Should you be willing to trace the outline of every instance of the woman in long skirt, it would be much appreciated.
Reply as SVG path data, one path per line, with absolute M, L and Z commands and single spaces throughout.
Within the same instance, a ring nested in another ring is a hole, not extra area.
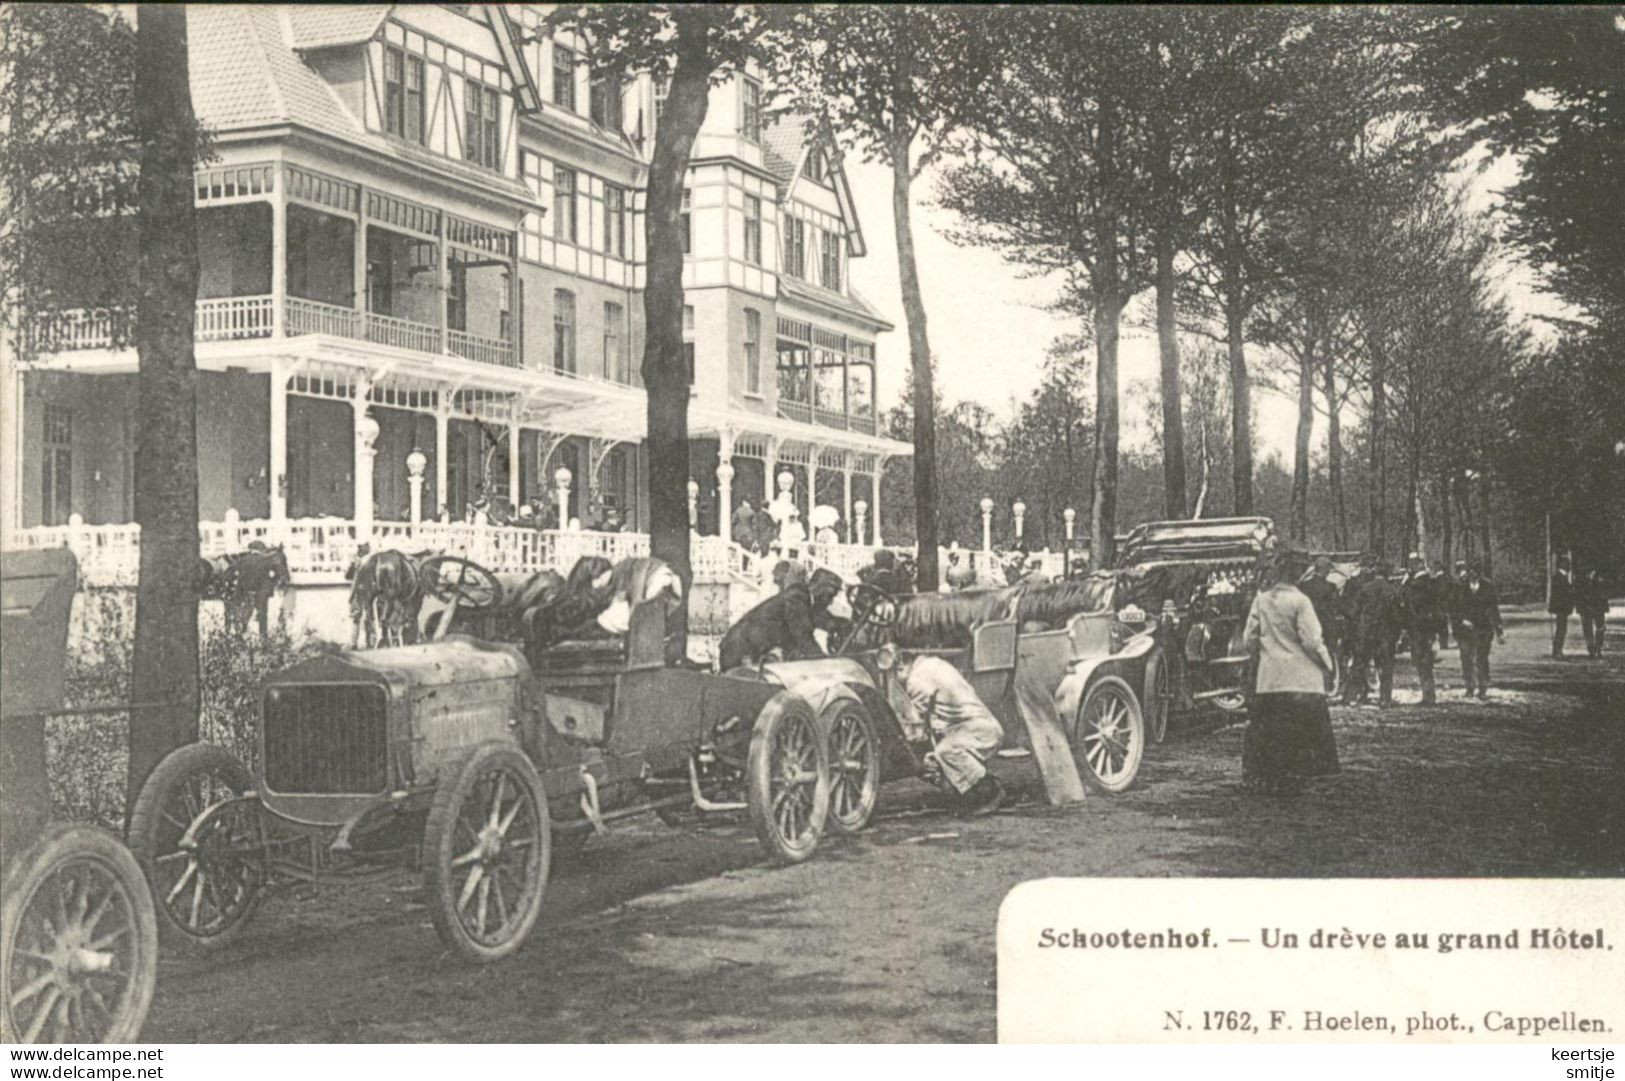
M 1243 642 L 1257 662 L 1256 691 L 1249 708 L 1249 722 L 1243 745 L 1243 782 L 1248 788 L 1271 793 L 1289 794 L 1300 791 L 1306 778 L 1336 772 L 1339 764 L 1325 695 L 1326 680 L 1335 670 L 1310 599 L 1295 586 L 1309 565 L 1309 556 L 1300 550 L 1283 548 L 1276 553 L 1274 583 L 1257 593 L 1249 613 Z

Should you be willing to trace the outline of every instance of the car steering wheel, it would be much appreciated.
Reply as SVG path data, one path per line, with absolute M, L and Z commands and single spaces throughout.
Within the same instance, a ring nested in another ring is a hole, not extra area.
M 472 561 L 458 556 L 442 555 L 426 561 L 419 572 L 424 592 L 438 601 L 477 612 L 485 612 L 497 608 L 503 599 L 503 587 L 491 571 Z
M 866 583 L 859 583 L 848 588 L 849 601 L 855 613 L 852 628 L 835 651 L 835 655 L 843 655 L 868 626 L 887 627 L 894 622 L 897 610 L 897 602 L 889 594 L 877 587 Z

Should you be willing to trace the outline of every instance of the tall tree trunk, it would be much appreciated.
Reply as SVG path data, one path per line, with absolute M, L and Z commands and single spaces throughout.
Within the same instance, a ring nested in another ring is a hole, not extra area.
M 1444 470 L 1439 482 L 1442 492 L 1440 526 L 1441 554 L 1441 566 L 1447 574 L 1452 573 L 1454 552 L 1453 519 L 1451 502 L 1453 497 L 1453 479 L 1450 470 Z
M 1474 514 L 1472 504 L 1472 481 L 1464 474 L 1452 485 L 1456 493 L 1458 515 L 1462 525 L 1462 546 L 1465 559 L 1475 558 Z
M 1477 481 L 1479 504 L 1477 512 L 1477 520 L 1479 544 L 1484 575 L 1488 576 L 1493 573 L 1490 522 L 1490 506 L 1489 477 L 1487 473 L 1481 471 Z
M 936 463 L 934 379 L 923 294 L 919 280 L 911 220 L 911 148 L 907 133 L 895 135 L 888 149 L 893 172 L 892 207 L 898 257 L 901 295 L 908 330 L 912 380 L 915 508 L 915 528 L 917 543 L 917 587 L 923 592 L 935 591 L 939 582 L 938 557 L 938 503 Z
M 1301 544 L 1308 540 L 1308 499 L 1310 476 L 1310 457 L 1314 416 L 1313 394 L 1316 371 L 1315 362 L 1316 330 L 1311 326 L 1306 335 L 1299 361 L 1299 379 L 1292 487 L 1289 508 L 1289 535 Z
M 132 807 L 145 779 L 169 751 L 197 739 L 199 704 L 198 598 L 194 582 L 199 555 L 198 464 L 196 441 L 197 370 L 194 349 L 194 316 L 199 274 L 194 194 L 197 130 L 190 96 L 186 14 L 183 6 L 156 5 L 142 8 L 138 17 L 135 110 L 141 149 L 137 190 L 139 237 L 137 326 L 138 393 L 133 502 L 141 537 L 130 690 L 132 701 L 164 708 L 131 710 L 126 808 Z
M 1094 569 L 1115 565 L 1115 533 L 1117 494 L 1119 430 L 1118 392 L 1118 347 L 1120 316 L 1126 301 L 1115 292 L 1108 292 L 1097 298 L 1094 315 L 1096 347 L 1096 415 L 1091 513 L 1091 558 Z
M 647 281 L 644 296 L 646 332 L 641 371 L 646 390 L 651 555 L 666 561 L 685 583 L 685 602 L 668 620 L 667 660 L 686 656 L 687 600 L 692 582 L 687 494 L 689 476 L 688 373 L 682 350 L 683 262 L 680 210 L 683 183 L 694 140 L 706 115 L 710 81 L 715 62 L 709 50 L 708 28 L 704 19 L 689 17 L 679 8 L 672 14 L 677 33 L 676 60 L 664 113 L 657 128 L 649 172 L 646 215 Z
M 1191 518 L 1201 519 L 1209 489 L 1210 459 L 1207 427 L 1204 421 L 1199 428 L 1201 470 L 1200 475 L 1200 484 L 1194 506 L 1191 512 Z
M 1223 185 L 1220 212 L 1224 241 L 1221 271 L 1231 386 L 1232 409 L 1231 423 L 1233 482 L 1233 515 L 1248 516 L 1253 513 L 1253 456 L 1251 424 L 1250 385 L 1245 354 L 1245 321 L 1248 313 L 1242 257 L 1242 244 L 1236 205 L 1233 133 L 1226 132 L 1220 170 Z
M 1323 358 L 1323 389 L 1328 411 L 1328 482 L 1333 508 L 1333 522 L 1334 542 L 1339 550 L 1348 550 L 1350 546 L 1347 509 L 1343 481 L 1343 450 L 1341 440 L 1340 406 L 1336 382 L 1336 366 L 1334 353 L 1328 348 Z
M 1407 556 L 1411 550 L 1426 556 L 1426 526 L 1422 516 L 1421 493 L 1421 473 L 1420 456 L 1414 444 L 1409 450 L 1409 463 L 1407 481 L 1408 507 L 1407 518 Z
M 1177 283 L 1174 267 L 1175 250 L 1165 226 L 1159 231 L 1156 242 L 1156 314 L 1161 366 L 1161 383 L 1165 514 L 1170 519 L 1183 519 L 1187 514 L 1184 427 L 1183 423 L 1180 361 L 1175 307 Z
M 1385 431 L 1384 417 L 1386 412 L 1385 354 L 1379 343 L 1372 347 L 1371 392 L 1368 439 L 1370 458 L 1370 477 L 1367 546 L 1378 557 L 1386 556 L 1386 515 L 1385 498 L 1387 475 L 1384 435 Z

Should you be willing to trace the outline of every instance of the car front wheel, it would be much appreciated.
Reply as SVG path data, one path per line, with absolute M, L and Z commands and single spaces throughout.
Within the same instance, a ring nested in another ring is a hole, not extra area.
M 1134 692 L 1120 677 L 1107 675 L 1100 678 L 1090 686 L 1079 709 L 1072 736 L 1073 755 L 1085 780 L 1099 789 L 1114 794 L 1127 790 L 1135 780 L 1144 752 L 1146 733 L 1144 718 Z

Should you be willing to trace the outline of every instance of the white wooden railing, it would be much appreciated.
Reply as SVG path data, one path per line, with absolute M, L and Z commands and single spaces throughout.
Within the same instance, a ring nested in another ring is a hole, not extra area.
M 361 338 L 361 313 L 355 309 L 302 298 L 288 297 L 285 302 L 286 313 L 285 332 L 291 336 L 314 334 L 353 338 Z
M 449 330 L 447 334 L 447 351 L 451 354 L 484 363 L 506 366 L 517 366 L 518 362 L 514 346 L 511 342 L 481 336 L 457 330 Z
M 441 352 L 441 333 L 438 327 L 368 311 L 365 315 L 366 339 L 375 343 L 419 352 L 436 353 Z
M 272 296 L 255 296 L 217 298 L 197 301 L 195 311 L 195 334 L 198 341 L 218 341 L 265 337 L 273 334 L 275 310 Z
M 133 312 L 123 307 L 68 309 L 40 312 L 29 318 L 25 334 L 27 345 L 33 351 L 44 353 L 104 349 L 130 344 L 134 337 Z M 196 303 L 194 331 L 197 342 L 206 342 L 268 337 L 274 332 L 274 309 L 270 295 L 202 299 Z

